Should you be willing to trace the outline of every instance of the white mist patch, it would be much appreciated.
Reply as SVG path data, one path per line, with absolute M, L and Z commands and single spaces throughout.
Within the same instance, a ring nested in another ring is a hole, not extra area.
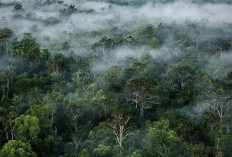
M 221 80 L 226 78 L 228 73 L 232 71 L 232 56 L 231 52 L 227 53 L 222 56 L 220 56 L 216 55 L 209 60 L 209 62 L 205 68 L 206 72 L 210 74 L 211 75 L 213 79 L 217 79 Z
M 92 63 L 92 65 L 91 72 L 96 75 L 100 74 L 105 71 L 109 68 L 113 66 L 118 66 L 122 68 L 124 67 L 126 63 L 120 61 L 127 59 L 127 58 L 131 58 L 138 59 L 144 55 L 148 54 L 157 59 L 160 57 L 162 58 L 170 52 L 166 51 L 165 50 L 166 47 L 162 47 L 159 49 L 155 50 L 150 48 L 150 47 L 143 46 L 141 47 L 120 47 L 107 52 L 108 55 L 105 57 L 104 61 L 98 62 L 100 61 Z
M 200 103 L 199 103 L 192 107 L 192 110 L 193 112 L 199 114 L 197 115 L 202 114 L 208 109 L 209 109 L 210 105 L 208 102 L 202 102 Z
M 109 9 L 110 5 L 109 3 L 99 2 L 85 2 L 81 4 L 80 7 L 82 9 L 86 9 L 86 10 L 91 8 L 92 9 L 97 12 L 101 12 L 101 11 Z
M 92 64 L 91 73 L 95 75 L 93 76 L 98 75 L 105 71 L 110 67 L 114 65 L 112 64 L 101 62 L 95 62 L 93 63 Z
M 204 4 L 200 5 L 196 4 L 183 2 L 179 1 L 179 2 L 163 4 L 159 4 L 155 5 L 151 3 L 149 3 L 138 9 L 138 16 L 148 18 L 146 19 L 157 18 L 162 19 L 166 21 L 167 22 L 173 22 L 173 21 L 182 23 L 182 22 L 187 20 L 196 21 L 200 21 L 205 20 L 211 23 L 212 24 L 231 23 L 232 21 L 232 17 L 230 16 L 232 12 L 232 5 L 224 4 Z
M 186 112 L 186 113 L 188 118 L 192 118 L 194 117 L 196 118 L 192 119 L 194 122 L 198 122 L 202 121 L 202 119 L 204 115 L 205 111 L 206 111 L 210 108 L 210 104 L 209 101 L 205 100 L 206 101 L 202 101 L 195 104 L 192 104 L 181 109 Z
M 16 0 L 1 0 L 2 3 L 18 2 L 22 3 L 23 11 L 15 11 L 13 5 L 6 7 L 0 7 L 0 28 L 6 27 L 12 29 L 17 35 L 22 36 L 23 33 L 27 32 L 32 34 L 44 49 L 55 42 L 62 43 L 67 39 L 63 37 L 63 32 L 68 32 L 73 35 L 78 34 L 82 34 L 77 37 L 68 39 L 71 45 L 71 49 L 77 54 L 79 53 L 78 49 L 84 49 L 94 43 L 97 39 L 100 40 L 103 36 L 107 36 L 107 30 L 114 28 L 121 34 L 126 34 L 126 32 L 132 32 L 149 24 L 155 27 L 161 22 L 168 24 L 176 23 L 177 24 L 182 25 L 186 23 L 186 21 L 197 22 L 205 21 L 205 25 L 212 27 L 224 27 L 224 23 L 232 23 L 232 5 L 226 4 L 203 4 L 199 5 L 194 3 L 179 1 L 172 3 L 160 4 L 162 3 L 155 4 L 150 2 L 138 7 L 139 6 L 132 6 L 128 5 L 122 6 L 104 2 L 79 1 L 75 0 L 65 0 L 63 5 L 56 3 L 48 5 L 35 5 L 35 1 Z M 130 55 L 135 56 L 145 53 L 143 48 L 136 50 L 114 50 L 118 58 Z M 60 9 L 67 8 L 69 5 L 74 5 L 81 12 L 76 12 L 69 16 L 61 16 Z M 93 32 L 95 31 L 100 33 L 93 35 L 83 34 L 87 32 Z M 155 55 L 159 52 L 149 50 L 151 55 Z M 13 17 L 18 14 L 22 16 L 19 18 L 15 18 Z M 44 40 L 44 37 L 49 38 L 49 40 Z
M 112 51 L 111 53 L 117 61 L 118 60 L 123 59 L 127 57 L 132 57 L 137 59 L 141 57 L 141 56 L 145 54 L 149 54 L 153 56 L 154 56 L 158 55 L 159 51 L 157 50 L 152 50 L 151 48 L 147 47 L 139 47 L 135 48 L 119 48 Z

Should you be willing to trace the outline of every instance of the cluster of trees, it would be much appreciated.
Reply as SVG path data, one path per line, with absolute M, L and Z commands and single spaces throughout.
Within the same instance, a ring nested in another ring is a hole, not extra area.
M 214 77 L 205 69 L 211 58 L 218 59 L 230 54 L 232 39 L 224 34 L 223 30 L 215 30 L 192 24 L 181 26 L 174 25 L 170 26 L 161 23 L 156 27 L 148 26 L 124 36 L 114 35 L 110 37 L 104 37 L 97 42 L 91 45 L 93 55 L 83 56 L 77 54 L 67 55 L 60 53 L 52 53 L 47 49 L 42 49 L 30 33 L 25 33 L 21 40 L 17 40 L 17 35 L 11 30 L 7 28 L 0 29 L 0 55 L 1 59 L 0 80 L 0 156 L 7 157 L 34 157 L 38 156 L 45 157 L 65 156 L 76 157 L 109 157 L 124 156 L 128 157 L 181 156 L 230 156 L 232 149 L 232 106 L 231 102 L 232 80 L 232 71 L 225 71 L 219 67 L 212 67 L 214 73 L 221 77 Z M 98 62 L 111 62 L 112 50 L 118 47 L 136 47 L 144 45 L 153 49 L 161 48 L 165 43 L 169 47 L 156 59 L 149 54 L 145 54 L 138 58 L 134 57 L 126 57 L 120 60 L 118 65 L 109 67 L 106 71 L 96 74 L 92 72 L 92 65 Z M 72 5 L 62 11 L 68 14 L 76 9 Z M 212 33 L 219 38 L 210 38 L 205 35 Z

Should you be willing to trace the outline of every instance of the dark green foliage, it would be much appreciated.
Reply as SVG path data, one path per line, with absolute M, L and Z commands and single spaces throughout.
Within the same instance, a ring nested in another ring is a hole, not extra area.
M 0 155 L 4 157 L 17 157 L 15 156 L 20 157 L 37 157 L 37 156 L 31 149 L 31 148 L 30 144 L 21 142 L 21 141 L 12 140 L 10 141 L 4 145 L 2 151 L 1 149 Z
M 68 16 L 78 11 L 75 6 L 76 5 L 70 5 L 66 8 L 64 8 L 60 10 L 61 13 L 67 16 Z
M 14 7 L 15 10 L 22 10 L 22 5 L 20 4 L 16 4 Z
M 231 113 L 232 73 L 231 65 L 227 58 L 231 52 L 231 40 L 229 36 L 224 37 L 225 32 L 209 28 L 209 35 L 216 33 L 219 38 L 203 39 L 201 33 L 206 33 L 207 27 L 188 22 L 185 26 L 179 25 L 169 25 L 162 22 L 155 26 L 151 25 L 143 26 L 132 32 L 128 31 L 124 34 L 115 34 L 116 27 L 106 33 L 98 32 L 90 32 L 91 35 L 101 34 L 101 37 L 88 46 L 90 53 L 86 55 L 79 55 L 74 52 L 66 53 L 73 50 L 72 43 L 67 39 L 62 40 L 53 50 L 42 49 L 40 44 L 33 38 L 33 34 L 25 33 L 21 40 L 12 39 L 15 35 L 12 30 L 6 28 L 0 29 L 0 42 L 1 58 L 4 62 L 0 70 L 0 156 L 25 156 L 54 157 L 59 156 L 82 157 L 122 157 L 187 156 L 201 157 L 212 156 L 230 156 L 232 141 Z M 132 56 L 115 57 L 114 50 L 129 49 L 135 51 L 144 45 L 146 53 Z M 59 11 L 68 17 L 72 14 L 81 12 L 75 6 L 71 5 Z M 105 66 L 96 72 L 93 67 L 97 67 L 98 64 Z M 78 38 L 80 36 L 65 32 L 67 36 Z M 14 10 L 19 10 L 23 8 L 16 5 Z

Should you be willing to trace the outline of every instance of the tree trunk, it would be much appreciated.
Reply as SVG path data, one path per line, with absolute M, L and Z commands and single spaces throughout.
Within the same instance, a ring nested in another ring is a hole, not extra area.
M 10 85 L 10 81 L 8 77 L 7 82 L 7 86 L 6 97 L 8 100 L 9 91 Z
M 142 106 L 140 109 L 140 113 L 141 117 L 144 117 L 144 108 Z
M 7 39 L 5 43 L 6 47 L 6 65 L 7 67 L 8 59 L 8 44 Z
M 54 112 L 55 112 L 53 108 L 51 115 L 51 120 L 50 124 L 52 127 L 54 116 Z
M 223 55 L 223 51 L 221 47 L 220 50 L 221 58 Z

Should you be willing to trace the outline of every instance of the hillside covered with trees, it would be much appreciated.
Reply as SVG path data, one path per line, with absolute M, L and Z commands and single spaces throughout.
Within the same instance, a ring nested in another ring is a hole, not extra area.
M 230 157 L 232 152 L 232 7 L 231 0 L 101 0 L 0 0 L 0 157 L 7 157 Z

